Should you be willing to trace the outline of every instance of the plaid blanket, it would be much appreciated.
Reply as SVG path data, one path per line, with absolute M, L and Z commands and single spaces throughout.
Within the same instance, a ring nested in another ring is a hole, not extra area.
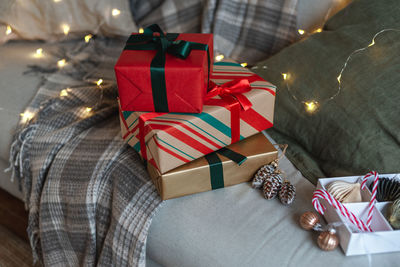
M 52 68 L 43 68 L 33 67 L 32 71 L 44 73 L 45 79 L 33 101 L 25 112 L 30 112 L 35 115 L 31 122 L 19 134 L 11 148 L 11 161 L 13 162 L 15 175 L 21 182 L 26 204 L 29 209 L 29 223 L 28 232 L 35 257 L 48 266 L 75 266 L 90 265 L 109 266 L 144 265 L 147 231 L 153 215 L 161 201 L 138 155 L 124 143 L 121 137 L 116 99 L 116 85 L 113 78 L 113 66 L 124 42 L 113 40 L 98 40 L 87 45 L 72 48 L 76 43 L 64 44 L 65 49 L 58 53 L 57 57 L 67 58 L 67 64 L 62 70 L 54 72 Z M 105 81 L 99 87 L 95 83 L 100 77 Z
M 113 66 L 124 44 L 123 40 L 97 38 L 87 44 L 81 41 L 61 43 L 54 55 L 55 61 L 49 66 L 31 66 L 31 72 L 42 74 L 44 78 L 35 97 L 25 112 L 34 115 L 32 119 L 21 126 L 11 147 L 10 160 L 14 176 L 18 179 L 24 192 L 26 205 L 29 210 L 29 222 L 28 233 L 35 258 L 49 266 L 79 266 L 83 265 L 116 266 L 144 266 L 147 234 L 153 215 L 160 206 L 161 201 L 137 154 L 123 142 L 120 133 Z M 253 4 L 246 4 L 239 1 L 174 1 L 132 1 L 133 15 L 140 24 L 158 22 L 169 31 L 214 31 L 217 48 L 239 60 L 247 49 L 248 60 L 268 55 L 290 40 L 289 36 L 295 19 L 294 8 L 297 0 L 274 1 L 260 1 Z M 56 66 L 56 59 L 65 58 L 67 65 L 59 70 Z M 100 78 L 104 80 L 100 86 L 95 83 Z M 270 24 L 270 18 L 277 18 L 274 23 Z
M 139 25 L 144 27 L 154 23 L 158 24 L 165 30 L 169 32 L 212 32 L 214 36 L 214 48 L 217 53 L 221 53 L 240 62 L 254 63 L 270 56 L 277 52 L 297 39 L 296 22 L 296 14 L 297 0 L 179 0 L 130 0 L 131 8 L 134 21 Z

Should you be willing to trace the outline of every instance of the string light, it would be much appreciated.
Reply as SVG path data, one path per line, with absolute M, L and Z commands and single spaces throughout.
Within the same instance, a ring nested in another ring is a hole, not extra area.
M 375 43 L 374 38 L 372 41 L 368 46 L 369 47 L 373 46 Z
M 113 10 L 112 8 L 112 14 L 113 16 L 117 16 L 120 15 L 121 11 L 118 9 L 114 8 Z
M 220 55 L 215 56 L 215 60 L 218 61 L 220 61 L 224 59 L 224 55 L 222 54 L 218 54 Z
M 35 114 L 29 111 L 25 111 L 24 113 L 20 113 L 21 118 L 21 122 L 24 123 L 28 122 L 29 121 L 33 118 Z
M 89 42 L 93 36 L 92 34 L 89 34 L 84 37 L 85 43 L 89 43 Z
M 91 107 L 86 107 L 85 110 L 86 113 L 90 113 L 91 112 L 93 108 Z
M 341 88 L 342 82 L 342 75 L 351 59 L 354 55 L 363 51 L 376 44 L 375 39 L 381 34 L 388 31 L 393 31 L 400 32 L 400 29 L 387 28 L 380 31 L 375 34 L 372 39 L 371 43 L 370 43 L 366 46 L 355 50 L 348 56 L 341 69 L 336 79 L 337 79 L 338 83 L 338 87 L 335 93 L 330 97 L 322 101 L 322 103 L 325 102 L 332 100 L 340 94 L 342 87 Z M 301 102 L 304 104 L 306 112 L 311 113 L 313 113 L 318 110 L 319 106 L 321 105 L 318 101 L 312 100 L 313 101 Z M 298 98 L 293 94 L 287 81 L 289 77 L 289 73 L 281 73 L 284 81 L 286 81 L 286 86 L 290 95 L 298 102 Z M 319 32 L 318 29 L 315 31 Z M 299 32 L 301 35 L 300 31 Z
M 322 32 L 322 28 L 319 28 L 314 31 L 314 32 L 318 33 Z
M 144 33 L 144 29 L 142 28 L 140 28 L 139 31 L 140 34 L 143 34 Z
M 317 110 L 318 106 L 318 102 L 316 101 L 310 101 L 308 102 L 304 102 L 306 111 L 309 113 L 313 113 Z
M 97 86 L 99 86 L 103 83 L 103 79 L 100 79 L 96 82 Z
M 42 48 L 38 48 L 38 50 L 37 48 L 33 56 L 36 58 L 40 58 L 43 57 L 43 49 Z
M 60 97 L 64 97 L 69 95 L 68 94 L 69 88 L 67 88 L 60 91 Z
M 63 68 L 66 64 L 66 60 L 64 59 L 62 59 L 58 61 L 57 64 L 59 68 Z
M 298 33 L 301 35 L 303 35 L 305 32 L 306 31 L 302 29 L 298 29 Z
M 61 26 L 63 30 L 64 34 L 64 35 L 68 35 L 68 34 L 70 30 L 70 26 L 67 24 L 62 24 Z
M 341 82 L 341 72 L 337 78 L 338 83 L 340 84 Z
M 8 25 L 6 26 L 6 30 L 5 34 L 8 35 L 12 33 L 12 29 L 10 25 Z
M 242 67 L 246 67 L 248 64 L 245 62 L 240 64 Z

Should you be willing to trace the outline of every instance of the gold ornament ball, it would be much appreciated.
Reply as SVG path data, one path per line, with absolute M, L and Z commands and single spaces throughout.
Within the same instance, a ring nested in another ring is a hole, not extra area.
M 335 249 L 339 244 L 339 240 L 337 236 L 334 232 L 326 231 L 319 234 L 317 242 L 319 247 L 323 250 L 327 251 L 331 251 Z
M 319 224 L 319 218 L 317 214 L 313 212 L 305 212 L 305 213 L 301 215 L 299 222 L 301 227 L 306 230 L 311 230 L 318 222 Z

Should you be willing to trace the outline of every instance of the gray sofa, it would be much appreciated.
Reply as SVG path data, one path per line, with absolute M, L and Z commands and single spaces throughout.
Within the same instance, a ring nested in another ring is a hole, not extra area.
M 281 162 L 281 167 L 297 187 L 297 199 L 293 206 L 288 207 L 281 205 L 278 200 L 266 201 L 259 192 L 254 190 L 246 183 L 218 190 L 166 201 L 156 215 L 150 227 L 147 244 L 147 266 L 307 266 L 322 264 L 329 266 L 397 266 L 399 253 L 384 255 L 345 257 L 340 248 L 328 253 L 320 250 L 316 243 L 317 234 L 302 230 L 297 223 L 298 217 L 304 212 L 312 209 L 311 198 L 314 186 L 302 176 L 285 157 Z M 8 164 L 9 148 L 13 133 L 19 119 L 19 115 L 35 93 L 40 80 L 37 76 L 23 74 L 27 65 L 37 62 L 31 55 L 40 46 L 46 51 L 55 45 L 33 42 L 13 42 L 0 46 L 0 105 L 3 109 L 0 113 L 0 121 L 2 128 L 0 135 L 0 168 L 5 169 Z M 335 0 L 299 0 L 299 28 L 312 29 L 323 20 L 330 2 Z M 0 187 L 21 199 L 22 195 L 16 182 L 10 181 L 10 173 L 0 173 Z

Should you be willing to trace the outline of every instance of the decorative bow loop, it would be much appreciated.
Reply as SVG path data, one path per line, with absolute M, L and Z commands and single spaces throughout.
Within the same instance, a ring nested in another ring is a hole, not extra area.
M 208 92 L 206 96 L 206 100 L 210 99 L 218 95 L 222 97 L 231 96 L 236 99 L 242 108 L 242 109 L 246 111 L 252 107 L 252 103 L 248 99 L 248 98 L 242 94 L 251 91 L 251 88 L 249 80 L 245 78 L 241 78 L 243 79 L 238 79 L 227 82 L 221 85 L 218 85 L 211 81 L 210 80 L 210 84 L 212 89 Z
M 175 40 L 178 36 L 174 34 L 165 34 L 157 24 L 154 24 L 146 28 L 145 27 L 143 34 L 137 34 L 133 35 L 128 39 L 126 49 L 130 49 L 134 50 L 136 48 L 139 50 L 158 50 L 159 55 L 163 54 L 168 53 L 174 56 L 182 59 L 186 59 L 189 55 L 195 43 L 187 41 L 181 40 Z

